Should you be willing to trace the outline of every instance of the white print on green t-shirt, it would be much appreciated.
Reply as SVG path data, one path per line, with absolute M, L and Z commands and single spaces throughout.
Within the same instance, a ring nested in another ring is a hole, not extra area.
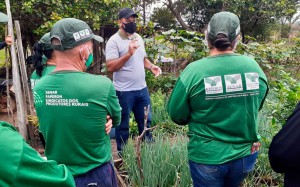
M 226 92 L 224 94 L 223 91 L 223 85 L 222 76 L 216 76 L 204 78 L 206 96 L 205 99 L 207 100 L 228 99 L 228 98 L 241 97 L 255 96 L 259 95 L 258 89 L 259 91 L 259 77 L 258 73 L 252 72 L 248 72 L 250 73 L 245 73 L 246 87 L 247 91 L 245 90 L 244 92 L 243 84 L 244 86 L 245 82 L 243 82 L 242 75 L 240 74 L 236 74 L 224 75 Z M 241 93 L 231 93 L 233 92 L 243 92 Z M 219 94 L 215 96 L 213 94 Z M 256 90 L 256 91 L 252 91 L 252 90 Z M 251 92 L 246 92 L 249 91 Z
M 259 91 L 254 91 L 256 92 L 245 92 L 241 93 L 227 94 L 223 95 L 211 96 L 207 96 L 206 95 L 205 100 L 215 100 L 226 99 L 230 98 L 243 97 L 253 96 L 257 96 L 259 95 Z
M 216 94 L 223 93 L 223 88 L 221 76 L 212 76 L 214 77 L 210 77 L 204 78 L 205 88 L 206 94 Z
M 241 74 L 233 74 L 229 75 L 225 75 L 224 78 L 225 76 L 226 92 L 230 92 L 243 91 L 243 85 L 241 77 Z
M 246 83 L 246 89 L 249 90 L 255 90 L 259 89 L 259 77 L 258 73 L 253 72 L 251 73 L 245 73 Z
M 34 99 L 34 103 L 36 107 L 38 107 L 42 106 L 44 101 L 44 96 L 43 98 L 44 94 L 40 92 L 33 92 Z
M 57 93 L 59 92 L 55 91 L 45 91 L 45 102 L 46 106 L 71 106 L 87 107 L 88 105 L 88 103 L 82 103 L 77 99 L 69 99 L 62 97 L 64 96 Z
M 36 85 L 39 80 L 37 79 L 31 79 L 31 89 L 33 89 L 35 85 Z

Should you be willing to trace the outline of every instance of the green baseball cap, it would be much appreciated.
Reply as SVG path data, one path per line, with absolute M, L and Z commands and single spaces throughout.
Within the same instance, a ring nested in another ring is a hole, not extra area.
M 208 31 L 208 38 L 213 41 L 215 40 L 218 34 L 223 34 L 227 36 L 229 38 L 230 42 L 234 41 L 240 32 L 240 22 L 238 16 L 232 13 L 228 12 L 221 12 L 214 14 L 209 23 L 208 26 L 207 33 Z
M 8 16 L 5 14 L 1 12 L 0 13 L 0 21 L 1 23 L 5 23 L 8 22 Z
M 103 42 L 103 38 L 97 35 L 94 35 L 92 31 L 87 23 L 81 20 L 74 18 L 65 18 L 55 23 L 52 28 L 50 34 L 50 40 L 52 41 L 53 38 L 57 38 L 60 42 L 60 45 L 56 45 L 52 44 L 53 49 L 62 51 L 67 49 L 71 49 L 81 44 L 91 40 L 93 39 L 99 42 Z
M 42 48 L 43 51 L 51 50 L 52 48 L 51 42 L 50 39 L 50 32 L 49 32 L 45 34 L 44 34 L 40 40 L 38 42 Z

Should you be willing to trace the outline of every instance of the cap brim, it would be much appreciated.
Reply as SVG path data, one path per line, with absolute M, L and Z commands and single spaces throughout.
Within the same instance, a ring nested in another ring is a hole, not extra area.
M 101 37 L 97 35 L 94 35 L 93 39 L 99 42 L 100 43 L 104 41 L 105 40 Z
M 123 17 L 127 19 L 132 16 L 138 18 L 138 15 L 135 13 L 130 13 L 126 15 Z
M 8 22 L 8 16 L 5 14 L 1 12 L 0 13 L 0 21 L 1 23 L 5 23 Z

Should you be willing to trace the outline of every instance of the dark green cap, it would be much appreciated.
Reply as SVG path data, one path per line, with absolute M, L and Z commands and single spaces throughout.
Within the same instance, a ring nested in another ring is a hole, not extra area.
M 43 51 L 51 50 L 52 48 L 50 38 L 50 32 L 49 32 L 45 34 L 44 34 L 40 40 L 38 42 L 40 46 L 41 46 Z
M 1 23 L 5 23 L 8 22 L 8 16 L 5 14 L 1 12 L 0 13 L 0 21 Z
M 208 26 L 207 33 L 208 31 L 208 38 L 213 41 L 215 40 L 218 34 L 223 34 L 227 36 L 229 38 L 230 42 L 234 41 L 240 32 L 240 22 L 238 16 L 232 13 L 228 12 L 221 12 L 214 14 L 209 23 Z
M 51 44 L 53 49 L 62 51 L 67 49 L 71 49 L 77 46 L 90 40 L 94 39 L 99 42 L 103 42 L 103 38 L 97 35 L 94 35 L 92 31 L 87 23 L 81 20 L 74 18 L 65 18 L 55 23 L 52 28 L 50 34 L 50 41 L 51 39 L 56 38 L 60 41 L 61 45 L 55 45 Z

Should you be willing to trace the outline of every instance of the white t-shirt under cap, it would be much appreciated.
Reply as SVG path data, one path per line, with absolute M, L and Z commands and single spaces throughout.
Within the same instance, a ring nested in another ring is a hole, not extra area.
M 130 37 L 133 38 L 138 39 L 139 46 L 135 52 L 123 66 L 119 71 L 113 73 L 113 83 L 117 91 L 133 91 L 140 90 L 146 87 L 144 62 L 144 59 L 147 55 L 145 49 L 144 41 L 141 36 L 135 33 Z M 108 41 L 106 45 L 106 61 L 117 59 L 121 57 L 127 53 L 131 39 L 124 37 L 120 31 L 112 36 Z

